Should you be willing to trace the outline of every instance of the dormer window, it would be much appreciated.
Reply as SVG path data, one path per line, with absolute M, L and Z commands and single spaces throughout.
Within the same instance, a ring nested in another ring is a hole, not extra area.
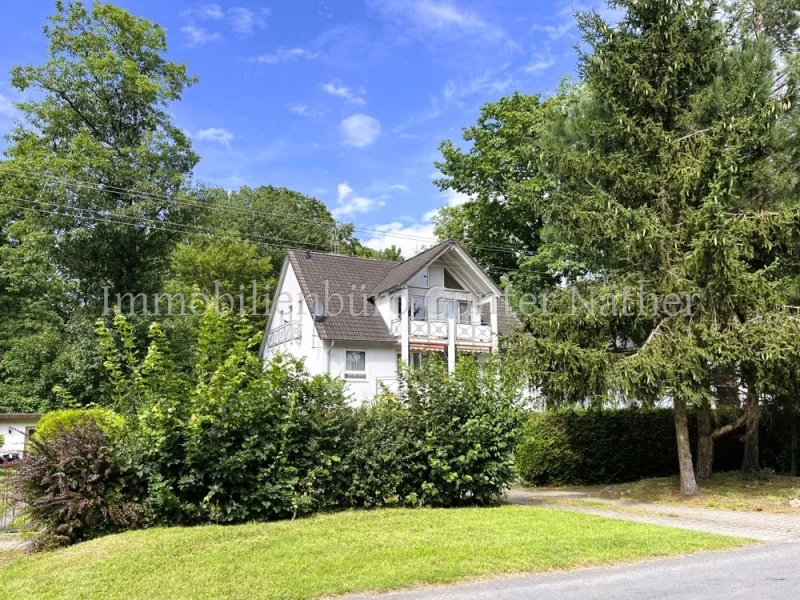
M 444 286 L 446 289 L 459 290 L 463 290 L 465 289 L 461 284 L 452 274 L 448 268 L 443 269 L 444 282 Z

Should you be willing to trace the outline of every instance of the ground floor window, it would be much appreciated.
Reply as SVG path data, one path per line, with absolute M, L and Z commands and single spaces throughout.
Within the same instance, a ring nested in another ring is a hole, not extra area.
M 366 369 L 366 351 L 358 350 L 347 350 L 345 360 L 345 379 L 360 380 L 364 380 L 367 378 Z

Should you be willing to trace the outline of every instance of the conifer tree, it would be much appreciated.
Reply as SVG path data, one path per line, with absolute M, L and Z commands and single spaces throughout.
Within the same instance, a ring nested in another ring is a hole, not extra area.
M 688 435 L 687 406 L 711 406 L 713 374 L 722 367 L 734 367 L 747 391 L 747 436 L 757 433 L 761 387 L 754 348 L 764 347 L 762 319 L 795 319 L 787 305 L 797 266 L 797 185 L 794 143 L 794 83 L 775 37 L 751 35 L 752 28 L 741 20 L 722 19 L 719 4 L 700 0 L 618 0 L 609 4 L 625 11 L 622 20 L 613 28 L 596 12 L 577 15 L 586 50 L 580 56 L 581 85 L 561 103 L 547 134 L 545 160 L 558 185 L 535 209 L 555 233 L 540 253 L 564 271 L 576 288 L 556 290 L 547 312 L 531 319 L 536 369 L 553 374 L 566 361 L 588 374 L 578 383 L 595 395 L 604 390 L 638 399 L 670 398 L 674 406 L 683 494 L 698 493 Z M 574 377 L 549 380 L 565 396 L 577 385 Z M 647 303 L 630 301 L 630 292 L 646 294 Z M 574 302 L 576 289 L 596 302 Z M 540 266 L 541 257 L 533 257 L 530 265 Z M 710 468 L 710 455 L 701 459 Z

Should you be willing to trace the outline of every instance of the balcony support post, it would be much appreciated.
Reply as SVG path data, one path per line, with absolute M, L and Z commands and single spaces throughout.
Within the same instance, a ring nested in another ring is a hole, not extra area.
M 499 340 L 498 336 L 499 328 L 498 303 L 497 296 L 492 296 L 490 300 L 490 321 L 491 329 L 492 351 L 497 352 L 499 345 Z
M 448 330 L 448 372 L 452 374 L 455 370 L 456 362 L 456 322 L 454 318 L 448 318 L 447 322 Z
M 404 364 L 409 366 L 410 356 L 409 338 L 410 336 L 409 311 L 409 300 L 408 289 L 404 288 L 401 293 L 400 318 L 401 338 L 401 357 Z

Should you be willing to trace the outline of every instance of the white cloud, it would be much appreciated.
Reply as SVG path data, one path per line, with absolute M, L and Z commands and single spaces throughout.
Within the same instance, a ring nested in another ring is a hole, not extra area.
M 363 87 L 356 91 L 346 86 L 331 82 L 324 84 L 320 84 L 320 88 L 324 91 L 330 94 L 346 99 L 349 103 L 358 104 L 366 104 L 366 102 L 362 96 L 366 93 Z
M 370 0 L 369 5 L 385 17 L 396 22 L 420 35 L 433 35 L 440 36 L 445 33 L 476 35 L 484 39 L 492 41 L 507 41 L 507 37 L 504 31 L 500 27 L 487 22 L 477 14 L 459 6 L 448 0 Z
M 180 29 L 181 33 L 183 33 L 186 38 L 187 42 L 190 47 L 195 47 L 203 45 L 221 38 L 220 34 L 216 32 L 211 32 L 202 27 L 197 27 L 193 25 L 187 25 Z
M 17 110 L 11 101 L 0 93 L 0 116 L 11 118 L 17 116 Z
M 328 194 L 327 193 L 327 189 L 323 188 L 315 188 L 311 190 L 313 194 L 322 195 Z
M 346 183 L 340 183 L 337 187 L 338 194 L 337 198 L 337 202 L 342 203 L 344 199 L 352 193 L 353 189 Z
M 362 114 L 358 114 L 344 119 L 340 124 L 340 130 L 344 144 L 359 148 L 363 148 L 375 142 L 381 131 L 381 125 L 378 120 L 370 116 Z
M 250 62 L 269 64 L 278 64 L 285 63 L 296 60 L 313 60 L 323 57 L 324 53 L 316 51 L 312 51 L 302 48 L 291 48 L 279 47 L 274 53 L 257 56 L 250 59 Z
M 408 258 L 418 253 L 424 249 L 438 243 L 432 223 L 418 223 L 410 225 L 405 225 L 397 220 L 391 223 L 372 226 L 367 229 L 374 232 L 371 237 L 363 242 L 365 246 L 381 251 L 394 245 L 401 249 L 404 257 Z
M 267 8 L 262 8 L 252 9 L 239 7 L 235 7 L 228 10 L 226 14 L 226 20 L 230 25 L 234 32 L 241 35 L 251 35 L 255 29 L 264 29 L 266 26 L 266 20 L 271 11 Z
M 224 17 L 224 13 L 221 7 L 217 4 L 195 4 L 194 6 L 186 10 L 182 14 L 183 16 L 202 20 L 219 20 Z
M 537 53 L 533 55 L 531 63 L 522 68 L 525 73 L 539 73 L 547 70 L 555 64 L 554 59 L 549 52 L 544 54 L 540 53 Z
M 533 30 L 546 32 L 551 40 L 559 40 L 574 28 L 574 23 L 571 18 L 560 25 L 544 25 L 534 24 L 532 28 Z
M 341 217 L 359 213 L 365 213 L 384 206 L 386 202 L 381 199 L 374 199 L 355 194 L 353 189 L 345 182 L 337 185 L 337 206 L 331 210 L 331 214 L 337 219 Z
M 407 185 L 401 184 L 394 184 L 389 186 L 389 191 L 392 191 L 397 190 L 406 192 L 410 189 Z
M 374 231 L 373 237 L 365 241 L 364 245 L 379 250 L 395 245 L 401 248 L 406 258 L 412 256 L 425 248 L 438 243 L 434 230 L 435 228 L 434 221 L 440 209 L 436 208 L 423 214 L 421 221 L 406 225 L 397 221 L 386 224 L 373 226 L 368 229 Z M 469 195 L 448 189 L 440 194 L 443 203 L 449 206 L 457 206 L 471 199 Z
M 225 9 L 218 4 L 212 3 L 210 4 L 196 4 L 181 14 L 189 23 L 180 30 L 187 36 L 191 46 L 198 46 L 220 38 L 221 34 L 217 32 L 210 32 L 197 24 L 201 22 L 226 22 L 235 33 L 240 36 L 251 36 L 255 29 L 265 29 L 267 18 L 270 14 L 270 8 L 255 8 L 233 7 Z
M 294 114 L 301 116 L 309 116 L 310 107 L 305 104 L 299 103 L 297 104 L 291 104 L 287 105 L 287 109 Z
M 203 129 L 197 132 L 195 136 L 197 139 L 221 144 L 229 148 L 231 142 L 234 138 L 233 134 L 224 128 L 206 128 L 208 129 Z
M 479 76 L 470 75 L 467 79 L 449 80 L 444 84 L 439 94 L 431 95 L 429 107 L 423 110 L 410 114 L 405 124 L 398 125 L 393 129 L 393 133 L 400 133 L 411 127 L 437 118 L 452 106 L 463 106 L 463 102 L 468 98 L 474 95 L 489 97 L 497 96 L 511 89 L 514 84 L 514 79 L 503 71 L 499 78 L 496 72 L 486 72 Z
M 445 202 L 448 207 L 452 207 L 460 205 L 472 199 L 472 197 L 467 194 L 448 189 L 441 193 L 442 200 Z M 426 212 L 423 216 L 423 221 L 432 221 L 439 215 L 440 207 Z

